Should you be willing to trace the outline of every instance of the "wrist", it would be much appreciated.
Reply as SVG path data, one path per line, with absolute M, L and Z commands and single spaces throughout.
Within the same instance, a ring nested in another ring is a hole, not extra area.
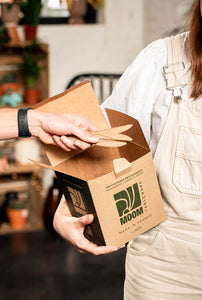
M 28 122 L 29 130 L 32 136 L 38 137 L 38 133 L 41 127 L 40 112 L 37 111 L 33 109 L 27 111 L 27 118 Z

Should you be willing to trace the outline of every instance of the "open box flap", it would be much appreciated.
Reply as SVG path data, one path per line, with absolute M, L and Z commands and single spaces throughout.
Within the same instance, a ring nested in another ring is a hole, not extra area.
M 120 156 L 118 149 L 119 148 L 97 147 L 95 145 L 94 149 L 90 148 L 71 158 L 56 166 L 56 167 L 59 172 L 67 174 L 71 176 L 76 177 L 85 181 L 88 181 L 97 178 L 113 171 L 114 169 L 113 164 L 113 160 L 119 158 Z
M 138 152 L 141 153 L 142 150 L 142 155 L 143 155 L 150 151 L 150 150 L 138 121 L 135 119 L 123 113 L 114 110 L 108 109 L 106 107 L 105 111 L 106 109 L 107 116 L 110 123 L 111 127 L 121 126 L 129 124 L 133 124 L 133 126 L 128 130 L 123 133 L 132 138 L 132 141 L 128 142 L 128 144 L 132 144 L 136 146 Z M 126 150 L 128 153 L 128 146 L 119 148 L 119 152 L 121 153 L 120 157 L 125 157 L 124 153 L 125 153 Z
M 30 161 L 38 166 L 42 167 L 43 168 L 49 169 L 55 171 L 56 171 L 56 168 L 53 167 L 47 164 L 36 161 L 29 158 L 27 159 L 30 160 Z
M 41 102 L 34 107 L 36 110 L 48 112 L 61 113 L 72 113 L 79 114 L 85 117 L 90 120 L 100 129 L 105 129 L 109 127 L 102 112 L 94 92 L 89 81 L 87 80 L 73 87 L 58 95 L 45 100 Z M 52 145 L 47 145 L 43 144 L 45 151 L 50 162 L 52 166 L 55 166 L 74 156 L 79 151 L 75 150 L 67 152 L 56 146 Z
M 48 158 L 52 167 L 45 165 L 42 166 L 74 177 L 78 177 L 83 180 L 87 181 L 101 176 L 113 171 L 113 160 L 124 156 L 130 163 L 135 160 L 146 154 L 149 150 L 138 122 L 134 119 L 122 113 L 107 109 L 109 120 L 112 126 L 117 125 L 116 127 L 123 125 L 133 124 L 134 130 L 130 129 L 124 132 L 125 133 L 133 138 L 135 142 L 127 142 L 126 146 L 116 148 L 99 147 L 95 145 L 84 151 L 79 150 L 67 152 L 56 146 L 48 145 L 43 145 Z M 91 120 L 96 126 L 102 130 L 109 128 L 89 81 L 86 81 L 68 90 L 63 93 L 46 100 L 34 107 L 40 111 L 62 113 L 73 113 L 80 114 Z
M 59 164 L 54 166 L 51 166 L 47 164 L 35 161 L 31 159 L 29 160 L 41 167 L 49 169 L 75 177 L 85 181 L 91 180 L 106 174 L 114 170 L 113 165 L 113 160 L 121 157 L 119 153 L 118 148 L 98 147 L 94 147 L 94 149 L 90 148 L 73 157 L 70 159 L 66 160 Z

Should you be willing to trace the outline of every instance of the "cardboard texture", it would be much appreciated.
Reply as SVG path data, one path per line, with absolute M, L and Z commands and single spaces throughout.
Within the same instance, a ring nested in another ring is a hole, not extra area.
M 50 162 L 51 166 L 40 164 L 43 166 L 55 170 L 55 172 L 71 212 L 73 216 L 79 217 L 86 214 L 92 213 L 95 217 L 94 222 L 85 229 L 85 237 L 99 245 L 111 245 L 120 246 L 165 220 L 164 209 L 153 162 L 152 156 L 141 129 L 138 121 L 122 113 L 108 109 L 106 110 L 110 124 L 112 128 L 108 132 L 109 127 L 107 123 L 91 86 L 89 82 L 85 81 L 57 96 L 46 100 L 36 106 L 36 110 L 61 113 L 75 113 L 83 115 L 92 121 L 105 133 L 105 138 L 110 139 L 121 139 L 122 134 L 128 137 L 122 147 L 101 147 L 96 145 L 84 151 L 75 151 L 67 152 L 54 146 L 44 145 L 44 148 Z M 133 126 L 126 127 L 127 131 L 123 133 L 118 132 L 113 127 L 127 125 L 132 124 Z

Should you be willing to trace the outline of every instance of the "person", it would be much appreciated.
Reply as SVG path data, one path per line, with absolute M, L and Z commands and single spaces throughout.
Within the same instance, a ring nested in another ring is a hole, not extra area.
M 55 114 L 51 113 L 39 112 L 35 110 L 30 110 L 25 112 L 26 123 L 27 121 L 26 127 L 28 135 L 34 136 L 40 139 L 43 143 L 56 145 L 67 151 L 78 149 L 84 150 L 89 147 L 93 144 L 99 141 L 99 139 L 90 133 L 98 129 L 94 124 L 85 118 L 79 115 L 73 114 Z M 20 123 L 16 121 L 19 117 L 19 109 L 10 109 L 2 108 L 0 111 L 0 140 L 15 138 L 19 136 L 19 129 Z M 16 0 L 0 0 L 0 4 L 7 3 L 11 4 Z M 66 136 L 73 135 L 77 137 L 77 140 L 73 141 Z M 0 164 L 7 166 L 3 157 Z M 23 110 L 20 111 L 23 113 Z
M 185 32 L 173 37 L 155 41 L 144 48 L 121 77 L 112 94 L 103 104 L 103 108 L 110 108 L 128 114 L 138 120 L 142 128 L 154 158 L 154 162 L 167 218 L 164 222 L 129 242 L 127 247 L 126 266 L 126 275 L 124 287 L 124 300 L 142 299 L 140 300 L 167 299 L 179 300 L 190 299 L 202 299 L 202 197 L 202 157 L 201 153 L 202 147 L 202 14 L 202 0 L 196 0 L 193 7 L 189 33 Z M 63 198 L 55 214 L 54 221 L 54 227 L 61 236 L 81 252 L 87 252 L 95 254 L 105 254 L 116 250 L 97 246 L 88 242 L 83 236 L 84 227 L 93 221 L 93 215 L 87 215 L 77 219 L 71 216 L 64 198 Z
M 60 114 L 44 112 L 41 112 L 34 109 L 0 108 L 0 140 L 15 138 L 19 136 L 23 137 L 23 133 L 21 136 L 19 130 L 21 125 L 20 121 L 21 117 L 26 117 L 26 121 L 27 131 L 28 136 L 33 136 L 38 138 L 42 143 L 56 145 L 67 151 L 78 149 L 84 150 L 91 146 L 94 143 L 98 142 L 98 138 L 92 135 L 91 131 L 92 132 L 97 130 L 97 127 L 90 121 L 80 115 L 74 114 Z M 79 138 L 74 141 L 68 138 L 68 135 L 73 135 Z M 26 138 L 26 131 L 25 136 Z

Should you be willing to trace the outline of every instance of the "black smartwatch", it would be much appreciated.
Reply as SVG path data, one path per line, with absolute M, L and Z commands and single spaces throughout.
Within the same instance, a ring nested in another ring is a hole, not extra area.
M 24 138 L 32 137 L 31 136 L 31 134 L 29 130 L 27 116 L 27 111 L 33 108 L 22 108 L 18 109 L 18 117 L 17 115 L 18 123 L 18 136 Z

